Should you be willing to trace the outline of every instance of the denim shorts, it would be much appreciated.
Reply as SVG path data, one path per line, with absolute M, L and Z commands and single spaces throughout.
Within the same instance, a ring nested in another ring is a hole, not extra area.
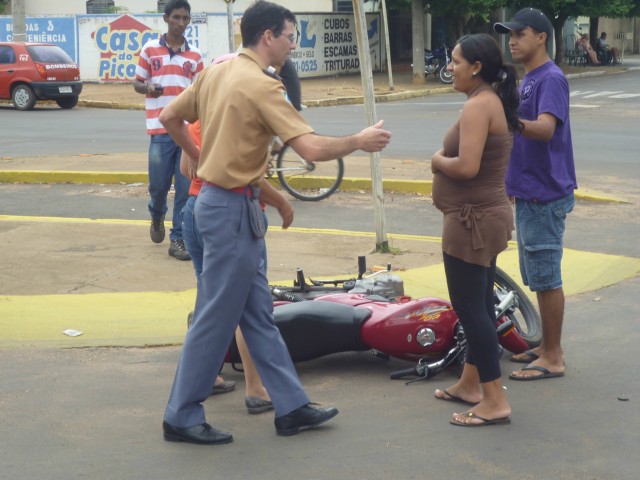
M 561 264 L 563 253 L 563 236 L 565 229 L 566 215 L 573 210 L 575 203 L 574 193 L 571 194 L 558 200 L 545 204 L 518 199 L 516 199 L 516 213 L 515 217 L 520 269 L 523 281 L 532 291 L 544 291 L 562 287 Z

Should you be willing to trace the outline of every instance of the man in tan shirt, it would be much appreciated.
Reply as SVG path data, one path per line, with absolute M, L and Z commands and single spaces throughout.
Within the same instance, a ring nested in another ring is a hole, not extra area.
M 164 418 L 163 428 L 165 440 L 207 444 L 229 443 L 233 439 L 231 434 L 217 430 L 206 423 L 202 403 L 210 393 L 210 384 L 223 360 L 237 325 L 241 328 L 259 373 L 275 407 L 275 426 L 278 435 L 295 435 L 302 429 L 316 426 L 334 417 L 339 412 L 334 408 L 323 409 L 310 405 L 285 345 L 273 319 L 272 299 L 266 278 L 264 232 L 254 224 L 260 223 L 261 215 L 250 215 L 258 200 L 278 208 L 285 229 L 293 222 L 293 209 L 287 200 L 264 179 L 269 141 L 275 135 L 288 144 L 300 155 L 310 161 L 323 161 L 345 156 L 358 149 L 370 152 L 382 150 L 390 140 L 390 133 L 382 129 L 382 122 L 353 135 L 337 138 L 316 135 L 288 100 L 282 83 L 267 67 L 280 67 L 295 46 L 295 17 L 289 10 L 267 1 L 257 1 L 244 12 L 241 29 L 244 48 L 237 58 L 203 71 L 196 82 L 165 108 L 160 118 L 166 129 L 191 159 L 191 168 L 205 183 L 196 203 L 195 215 L 204 244 L 203 271 L 192 325 L 187 334 Z M 203 142 L 200 152 L 188 134 L 185 122 L 193 122 L 198 119 L 201 123 Z

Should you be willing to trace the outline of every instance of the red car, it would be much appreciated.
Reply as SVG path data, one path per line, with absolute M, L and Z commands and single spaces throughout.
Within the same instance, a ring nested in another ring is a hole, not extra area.
M 78 65 L 58 45 L 41 43 L 9 42 L 0 42 L 0 99 L 11 99 L 16 109 L 21 110 L 29 110 L 33 108 L 37 100 L 54 100 L 62 109 L 69 109 L 76 106 L 82 87 Z

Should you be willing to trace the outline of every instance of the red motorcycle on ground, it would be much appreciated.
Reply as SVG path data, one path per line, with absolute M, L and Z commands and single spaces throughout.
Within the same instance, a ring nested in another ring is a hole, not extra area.
M 460 374 L 464 361 L 466 342 L 464 332 L 450 303 L 440 298 L 412 298 L 404 295 L 402 279 L 391 272 L 391 268 L 365 277 L 366 265 L 364 257 L 359 257 L 359 277 L 346 280 L 307 281 L 302 270 L 298 269 L 293 287 L 272 286 L 275 322 L 280 330 L 294 362 L 309 360 L 340 352 L 370 350 L 377 356 L 384 358 L 392 357 L 418 363 L 410 368 L 391 373 L 391 379 L 413 375 L 421 379 L 428 379 L 450 366 L 456 366 Z M 530 301 L 523 292 L 501 269 L 497 269 L 495 282 L 496 330 L 501 346 L 514 353 L 520 353 L 539 344 L 541 339 L 540 317 Z M 241 361 L 234 341 L 226 359 L 234 365 Z

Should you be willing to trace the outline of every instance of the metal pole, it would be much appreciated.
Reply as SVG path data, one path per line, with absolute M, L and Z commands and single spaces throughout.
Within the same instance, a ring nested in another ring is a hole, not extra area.
M 352 0 L 353 2 L 360 67 L 364 98 L 365 111 L 368 125 L 373 125 L 378 122 L 375 107 L 374 89 L 369 45 L 367 31 L 366 16 L 364 12 L 363 0 Z M 390 252 L 385 228 L 384 195 L 382 185 L 382 173 L 380 161 L 380 152 L 370 154 L 370 163 L 372 179 L 372 192 L 376 234 L 376 252 Z
M 387 0 L 382 0 L 382 23 L 384 23 L 384 45 L 387 52 L 387 69 L 389 72 L 389 90 L 393 90 L 393 73 L 391 70 L 391 48 L 389 45 L 389 17 L 387 17 Z
M 23 42 L 26 41 L 26 30 L 25 7 L 25 0 L 11 0 L 12 12 L 12 19 L 13 41 Z
M 227 4 L 227 10 L 228 32 L 228 43 L 229 53 L 233 53 L 235 50 L 234 36 L 233 19 L 233 0 L 224 0 Z

